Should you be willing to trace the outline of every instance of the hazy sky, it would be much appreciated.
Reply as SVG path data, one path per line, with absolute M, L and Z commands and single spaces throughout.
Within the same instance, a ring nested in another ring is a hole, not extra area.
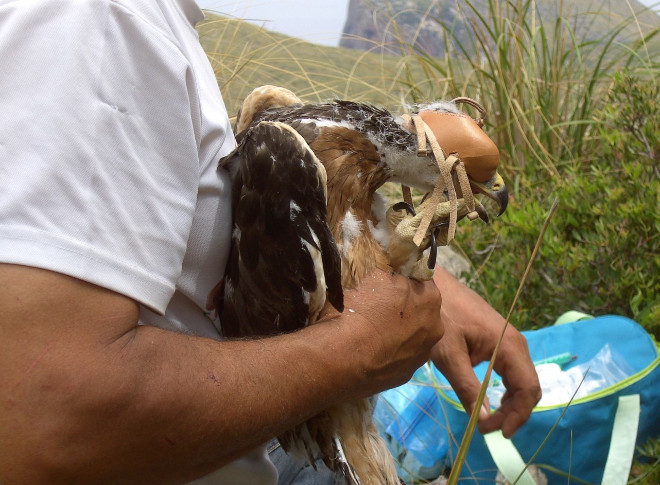
M 217 11 L 223 14 L 249 20 L 270 30 L 311 41 L 320 44 L 336 46 L 343 28 L 347 12 L 348 0 L 197 0 L 198 4 L 203 8 Z M 660 0 L 638 0 L 644 5 L 660 7 Z
M 213 10 L 223 14 L 249 20 L 270 30 L 307 40 L 315 43 L 333 46 L 337 46 L 345 22 L 348 5 L 348 0 L 196 0 L 201 8 Z

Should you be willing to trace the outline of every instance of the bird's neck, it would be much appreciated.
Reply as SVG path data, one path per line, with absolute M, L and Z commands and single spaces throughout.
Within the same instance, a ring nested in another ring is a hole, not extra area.
M 347 129 L 345 134 L 341 129 L 333 132 L 333 142 L 326 145 L 320 136 L 311 147 L 326 167 L 328 196 L 328 223 L 339 248 L 342 259 L 342 283 L 345 288 L 355 288 L 362 279 L 376 268 L 389 269 L 387 253 L 373 236 L 372 229 L 378 222 L 372 212 L 376 190 L 386 182 L 389 174 L 383 170 L 378 153 L 373 145 L 362 137 L 356 144 L 365 143 L 369 146 L 356 146 L 355 139 L 348 145 L 352 135 Z M 347 147 L 336 141 L 346 135 Z

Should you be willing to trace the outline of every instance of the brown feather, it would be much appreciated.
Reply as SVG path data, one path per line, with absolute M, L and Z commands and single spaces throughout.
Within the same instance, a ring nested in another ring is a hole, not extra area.
M 254 89 L 242 104 L 236 118 L 235 133 L 242 133 L 252 122 L 256 114 L 266 109 L 277 107 L 281 107 L 302 104 L 301 100 L 292 92 L 285 88 L 270 85 L 266 85 Z
M 389 269 L 387 251 L 373 238 L 367 222 L 373 219 L 371 208 L 375 191 L 387 181 L 387 175 L 378 165 L 380 158 L 374 145 L 363 135 L 357 131 L 342 127 L 325 127 L 320 129 L 317 138 L 309 145 L 325 166 L 328 178 L 328 223 L 338 245 L 344 238 L 342 223 L 345 214 L 350 210 L 362 226 L 360 237 L 356 238 L 348 249 L 340 251 L 342 258 L 342 284 L 344 288 L 356 288 L 362 279 L 376 268 Z
M 375 146 L 360 132 L 344 127 L 317 127 L 312 129 L 309 125 L 292 124 L 305 139 L 326 169 L 328 196 L 328 224 L 340 249 L 342 278 L 342 285 L 345 289 L 358 287 L 363 278 L 376 269 L 391 270 L 386 250 L 376 241 L 370 231 L 368 221 L 373 222 L 372 207 L 375 192 L 389 178 L 379 165 L 380 157 Z M 372 420 L 371 404 L 367 398 L 334 406 L 307 421 L 279 438 L 285 450 L 301 449 L 295 445 L 308 436 L 321 446 L 320 453 L 328 467 L 349 477 L 350 470 L 344 470 L 342 461 L 336 458 L 338 452 L 334 445 L 333 436 L 339 437 L 346 459 L 357 475 L 362 485 L 394 485 L 399 483 L 392 456 Z M 349 210 L 360 223 L 361 231 L 358 237 L 353 238 L 349 247 L 343 247 L 344 235 L 343 220 Z

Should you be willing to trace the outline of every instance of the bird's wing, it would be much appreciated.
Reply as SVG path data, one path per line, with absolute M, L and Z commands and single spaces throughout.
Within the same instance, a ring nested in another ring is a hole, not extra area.
M 298 329 L 314 321 L 327 300 L 338 310 L 343 311 L 340 256 L 326 219 L 326 179 L 325 170 L 303 138 L 288 125 L 277 122 L 262 122 L 250 128 L 242 137 L 236 150 L 220 162 L 221 166 L 234 165 L 233 188 L 233 208 L 234 226 L 230 254 L 225 277 L 224 293 L 216 305 L 219 311 L 223 335 L 227 337 L 274 334 Z

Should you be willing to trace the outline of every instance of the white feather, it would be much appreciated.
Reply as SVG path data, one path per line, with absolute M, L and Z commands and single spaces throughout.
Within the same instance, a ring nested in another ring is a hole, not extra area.
M 368 225 L 370 231 L 375 240 L 384 248 L 388 248 L 391 238 L 391 234 L 387 226 L 386 218 L 387 204 L 387 199 L 379 193 L 375 193 L 371 209 L 372 215 L 376 221 L 375 225 L 370 219 Z
M 335 444 L 339 456 L 338 457 L 341 462 L 348 464 L 347 468 L 350 474 L 350 478 L 352 478 L 356 484 L 361 485 L 361 482 L 359 478 L 355 473 L 352 467 L 349 463 L 347 459 L 340 440 L 335 435 L 334 440 Z
M 294 221 L 297 215 L 301 212 L 301 208 L 300 207 L 295 201 L 291 200 L 290 203 L 290 221 Z
M 361 234 L 362 230 L 362 223 L 349 209 L 346 213 L 341 223 L 343 239 L 342 244 L 342 250 L 346 256 L 353 243 Z
M 432 103 L 426 104 L 407 105 L 409 112 L 418 112 L 424 110 L 428 110 L 433 111 L 454 113 L 458 114 L 462 112 L 453 101 L 444 100 L 440 100 Z
M 230 279 L 226 277 L 224 285 L 224 298 L 230 300 L 233 298 L 234 288 Z
M 315 291 L 304 295 L 305 301 L 309 303 L 309 318 L 308 323 L 315 321 L 318 315 L 325 304 L 327 288 L 322 260 L 321 251 L 305 240 L 301 238 L 301 243 L 307 248 L 313 260 L 317 283 Z M 317 247 L 321 247 L 318 238 L 312 229 L 308 226 Z

